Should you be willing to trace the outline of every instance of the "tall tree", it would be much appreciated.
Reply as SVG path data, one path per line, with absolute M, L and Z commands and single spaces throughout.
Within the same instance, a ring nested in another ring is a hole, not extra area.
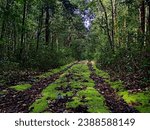
M 23 56 L 24 54 L 23 53 L 25 52 L 23 52 L 25 48 L 24 35 L 25 37 L 25 24 L 26 18 L 27 4 L 28 0 L 24 0 L 23 3 L 23 11 L 22 20 L 22 24 L 21 37 L 20 51 L 20 60 L 23 60 Z
M 112 36 L 111 38 L 110 33 L 109 24 L 108 17 L 107 13 L 106 8 L 103 3 L 102 0 L 98 0 L 98 5 L 100 9 L 100 5 L 101 6 L 104 12 L 105 20 L 106 26 L 106 30 L 108 38 L 108 39 L 110 46 L 111 50 L 112 49 L 113 52 L 114 50 L 114 44 L 112 40 Z
M 145 40 L 145 0 L 142 0 L 140 6 L 140 14 L 141 26 L 141 30 L 140 28 L 141 34 L 141 47 L 143 48 Z

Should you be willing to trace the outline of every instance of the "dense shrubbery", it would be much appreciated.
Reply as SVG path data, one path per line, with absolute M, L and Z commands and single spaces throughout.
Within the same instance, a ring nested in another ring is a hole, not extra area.
M 137 48 L 134 47 L 129 50 L 128 50 L 124 48 L 117 49 L 116 52 L 112 52 L 108 51 L 97 56 L 97 66 L 102 69 L 109 71 L 112 76 L 115 77 L 118 75 L 120 76 L 118 77 L 125 81 L 127 87 L 130 86 L 129 88 L 132 88 L 138 86 L 144 88 L 150 83 L 150 55 L 149 51 L 150 52 L 148 48 L 143 51 L 139 50 L 137 46 Z M 130 85 L 127 83 L 130 82 Z
M 11 58 L 5 58 L 1 59 L 0 64 L 1 71 L 15 70 L 20 69 L 28 69 L 43 70 L 47 70 L 49 69 L 58 67 L 69 63 L 75 60 L 72 58 L 72 54 L 70 50 L 69 49 L 65 49 L 60 51 L 52 50 L 49 48 L 44 48 L 42 49 L 41 49 L 37 52 L 33 49 L 30 50 L 27 55 L 25 55 L 23 60 L 19 60 L 19 56 L 17 55 L 12 55 L 13 59 Z
M 138 49 L 133 48 L 131 52 L 131 50 L 128 50 L 124 48 L 120 48 L 115 52 L 106 51 L 106 53 L 101 53 L 98 57 L 97 62 L 102 68 L 106 69 L 110 68 L 115 71 L 118 72 L 124 71 L 125 72 L 131 72 L 135 71 L 134 72 L 140 69 L 144 69 L 143 70 L 150 66 L 150 62 L 149 64 L 150 59 L 148 58 L 148 54 L 149 55 L 147 51 L 142 52 Z

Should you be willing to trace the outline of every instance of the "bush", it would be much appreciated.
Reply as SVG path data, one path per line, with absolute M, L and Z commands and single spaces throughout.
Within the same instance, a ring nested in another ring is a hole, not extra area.
M 44 48 L 42 49 L 37 52 L 30 50 L 28 59 L 27 60 L 25 64 L 26 64 L 26 67 L 34 68 L 35 69 L 44 70 L 44 71 L 52 68 L 56 68 L 63 65 L 67 64 L 73 61 L 74 60 L 71 55 L 70 51 L 65 49 L 60 51 L 52 50 L 49 49 L 51 48 Z
M 0 72 L 4 71 L 13 70 L 17 70 L 19 67 L 19 63 L 5 60 L 1 60 L 0 63 Z

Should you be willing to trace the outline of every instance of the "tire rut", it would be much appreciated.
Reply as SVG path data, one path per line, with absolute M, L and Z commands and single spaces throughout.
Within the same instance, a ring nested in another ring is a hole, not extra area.
M 95 88 L 99 91 L 98 92 L 104 96 L 106 105 L 111 111 L 111 112 L 116 113 L 138 113 L 138 111 L 132 107 L 127 104 L 122 97 L 118 96 L 116 92 L 110 85 L 105 82 L 103 78 L 98 76 L 97 74 L 96 76 L 95 69 L 94 71 L 93 67 L 91 63 L 88 63 L 89 69 L 91 72 L 91 77 L 90 75 L 91 79 L 93 79 L 94 80 L 96 85 L 95 84 Z
M 26 113 L 30 111 L 28 110 L 29 106 L 40 96 L 40 94 L 42 91 L 44 89 L 50 84 L 52 83 L 59 78 L 61 74 L 62 74 L 67 70 L 77 63 L 74 63 L 63 70 L 47 78 L 41 80 L 33 84 L 31 88 L 27 90 L 23 91 L 16 92 L 12 91 L 11 91 L 5 95 L 2 95 L 0 98 L 0 112 L 3 113 L 16 113 L 20 112 L 21 113 Z

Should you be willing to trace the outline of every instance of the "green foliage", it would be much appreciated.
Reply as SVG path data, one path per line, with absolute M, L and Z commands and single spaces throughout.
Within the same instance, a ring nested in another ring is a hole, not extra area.
M 37 51 L 39 52 L 34 52 L 32 49 L 30 52 L 29 59 L 26 61 L 28 61 L 26 66 L 28 66 L 32 68 L 35 68 L 41 70 L 47 70 L 52 68 L 56 68 L 69 63 L 75 60 L 69 55 L 67 57 L 67 54 L 66 56 L 67 52 L 65 53 L 61 52 L 53 51 L 50 50 L 50 48 L 44 48 L 44 49 Z
M 19 85 L 18 85 L 10 87 L 10 88 L 14 89 L 18 91 L 23 91 L 28 89 L 31 88 L 32 85 L 28 84 L 21 84 Z
M 70 47 L 74 40 L 80 37 L 77 35 L 78 29 L 82 29 L 75 26 L 82 26 L 83 33 L 85 31 L 82 22 L 81 17 L 77 16 L 73 16 L 69 14 L 66 17 L 66 13 L 62 1 L 57 0 L 49 1 L 44 1 L 42 0 L 38 1 L 34 1 L 30 0 L 25 2 L 21 0 L 22 1 L 16 1 L 6 1 L 0 2 L 0 8 L 1 6 L 0 15 L 0 29 L 1 27 L 0 36 L 0 47 L 2 51 L 0 53 L 0 68 L 3 70 L 18 69 L 23 68 L 27 69 L 29 68 L 31 69 L 46 70 L 58 67 L 69 63 L 75 60 L 76 57 L 73 56 L 72 48 Z M 45 16 L 46 8 L 49 8 L 49 19 L 48 28 L 45 24 L 46 14 Z M 49 43 L 45 44 L 46 40 L 45 36 L 48 34 Z M 23 21 L 24 7 L 26 7 L 24 20 L 25 22 L 24 24 Z M 73 23 L 69 20 L 71 16 L 73 19 Z M 23 35 L 23 43 L 21 43 L 22 37 Z M 48 29 L 49 35 L 46 31 Z M 70 41 L 69 39 L 70 36 Z
M 1 60 L 0 63 L 0 70 L 1 72 L 4 71 L 14 70 L 18 70 L 19 66 L 19 63 L 15 62 L 8 61 L 4 60 Z

